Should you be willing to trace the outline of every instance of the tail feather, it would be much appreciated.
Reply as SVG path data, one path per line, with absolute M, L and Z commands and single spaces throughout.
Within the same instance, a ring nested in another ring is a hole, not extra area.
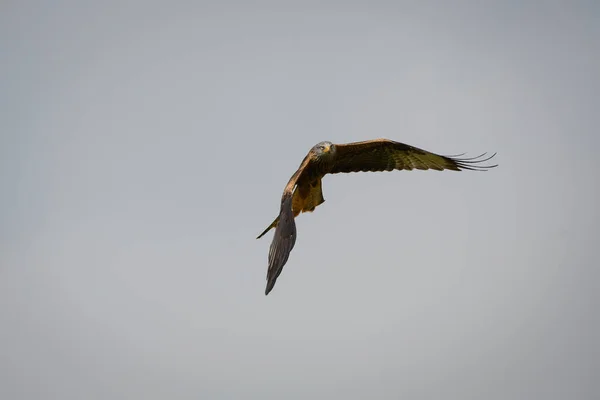
M 260 239 L 263 236 L 269 231 L 277 226 L 280 217 L 278 215 L 277 217 L 259 236 L 258 235 L 256 239 Z

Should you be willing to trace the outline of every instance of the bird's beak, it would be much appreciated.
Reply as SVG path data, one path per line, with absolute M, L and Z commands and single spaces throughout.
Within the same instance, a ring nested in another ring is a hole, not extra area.
M 325 148 L 325 152 L 329 153 L 331 149 L 331 146 L 329 145 Z

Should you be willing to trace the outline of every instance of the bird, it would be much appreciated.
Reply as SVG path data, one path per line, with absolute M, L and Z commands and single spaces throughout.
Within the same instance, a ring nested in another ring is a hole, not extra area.
M 495 153 L 485 159 L 486 153 L 470 158 L 461 158 L 464 154 L 449 156 L 440 155 L 409 145 L 384 138 L 365 141 L 337 144 L 327 141 L 323 141 L 313 146 L 304 158 L 296 172 L 292 175 L 284 189 L 281 199 L 279 215 L 275 219 L 256 239 L 260 239 L 274 227 L 275 231 L 268 253 L 267 283 L 264 295 L 270 294 L 288 259 L 296 241 L 297 233 L 295 219 L 300 213 L 311 212 L 325 201 L 322 190 L 322 178 L 328 174 L 363 172 L 377 172 L 399 170 L 446 170 L 459 171 L 464 170 L 485 171 L 498 165 L 480 165 L 494 157 Z

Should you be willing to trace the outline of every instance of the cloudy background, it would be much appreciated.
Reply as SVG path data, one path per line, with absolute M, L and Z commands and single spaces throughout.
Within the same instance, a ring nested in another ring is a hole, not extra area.
M 300 3 L 295 5 L 139 2 L 4 1 L 0 6 L 0 397 L 4 399 L 398 399 L 594 399 L 600 397 L 599 231 L 600 7 L 595 1 L 407 3 Z M 313 213 L 299 216 L 297 244 L 271 295 L 264 297 L 267 254 L 272 234 L 259 241 L 254 239 L 277 215 L 282 189 L 310 147 L 320 141 L 347 142 L 386 137 L 444 154 L 498 152 L 499 168 L 486 173 L 421 171 L 325 177 L 325 203 Z

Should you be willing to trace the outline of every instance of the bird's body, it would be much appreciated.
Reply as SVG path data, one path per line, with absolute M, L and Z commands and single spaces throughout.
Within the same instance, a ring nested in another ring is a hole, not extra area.
M 294 218 L 303 212 L 311 212 L 325 201 L 322 191 L 322 178 L 327 174 L 355 172 L 405 170 L 419 169 L 423 170 L 432 169 L 440 171 L 445 169 L 459 171 L 463 169 L 474 170 L 484 170 L 495 166 L 480 166 L 479 163 L 489 160 L 492 156 L 485 159 L 481 156 L 468 159 L 460 159 L 453 156 L 441 156 L 415 147 L 385 139 L 376 139 L 368 141 L 343 144 L 334 144 L 330 142 L 320 142 L 311 149 L 287 184 L 282 195 L 280 212 L 276 219 L 257 237 L 260 238 L 272 228 L 276 228 L 269 252 L 266 294 L 271 291 L 294 246 L 296 237 L 296 229 Z

